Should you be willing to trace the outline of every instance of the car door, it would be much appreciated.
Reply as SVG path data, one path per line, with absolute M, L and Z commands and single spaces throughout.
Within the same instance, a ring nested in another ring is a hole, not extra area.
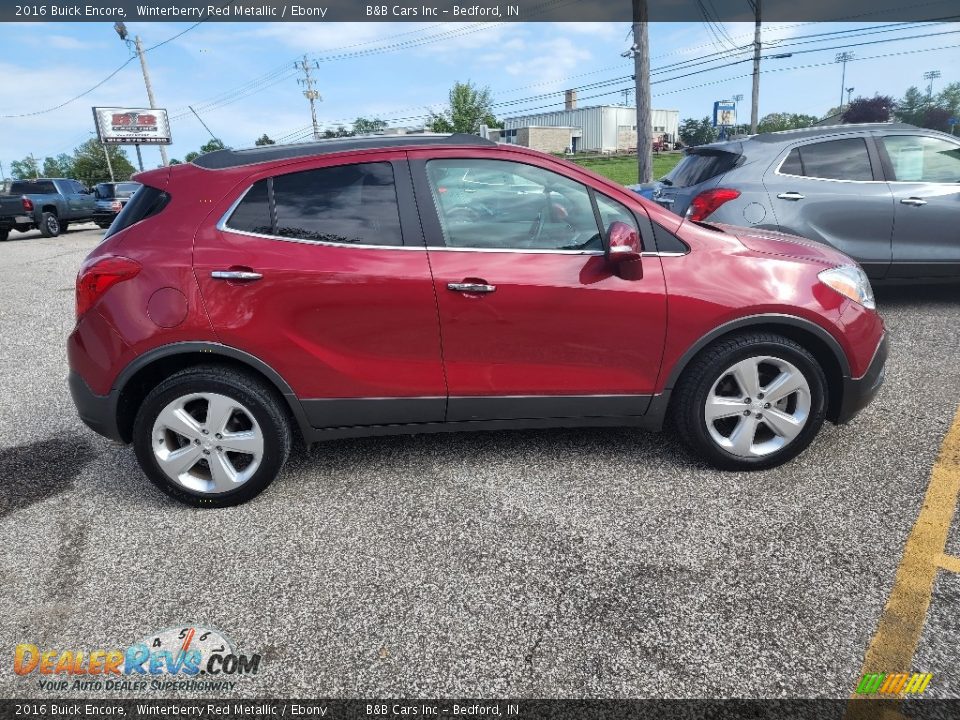
M 581 177 L 568 177 L 556 168 L 486 157 L 481 152 L 410 151 L 409 155 L 436 288 L 449 397 L 447 419 L 455 421 L 622 416 L 643 415 L 654 390 L 664 344 L 666 309 L 664 280 L 658 256 L 642 258 L 642 276 L 624 280 L 606 260 L 600 227 L 618 219 L 638 226 L 627 200 L 595 194 Z M 463 183 L 470 176 L 502 177 L 500 184 L 481 188 Z M 650 222 L 644 213 L 638 220 Z
M 436 305 L 428 260 L 414 205 L 409 175 L 401 152 L 326 164 L 316 161 L 250 176 L 237 191 L 243 195 L 230 207 L 220 208 L 221 221 L 196 235 L 194 259 L 195 272 L 213 328 L 223 343 L 253 354 L 277 371 L 297 394 L 313 427 L 351 426 L 443 421 L 446 402 Z
M 92 208 L 87 206 L 89 197 L 82 192 L 83 188 L 79 182 L 71 180 L 56 181 L 58 190 L 64 199 L 66 204 L 66 217 L 60 218 L 64 220 L 70 220 L 86 216 L 87 215 L 92 215 Z
M 870 138 L 863 135 L 809 141 L 792 145 L 781 153 L 764 175 L 764 184 L 770 197 L 776 219 L 781 231 L 805 237 L 834 247 L 858 261 L 870 277 L 881 278 L 887 273 L 892 257 L 893 204 L 890 190 L 883 178 L 879 158 Z
M 944 138 L 925 135 L 898 134 L 878 138 L 883 160 L 894 202 L 893 256 L 890 277 L 960 277 L 960 142 Z

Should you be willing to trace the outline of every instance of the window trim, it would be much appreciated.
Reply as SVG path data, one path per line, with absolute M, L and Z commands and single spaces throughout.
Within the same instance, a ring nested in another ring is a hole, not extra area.
M 874 143 L 874 137 L 867 135 L 849 135 L 847 136 L 833 136 L 826 138 L 820 138 L 807 142 L 794 144 L 786 148 L 782 157 L 776 165 L 774 176 L 824 182 L 851 183 L 861 184 L 872 183 L 884 183 L 888 182 L 883 176 L 878 179 L 878 175 L 885 175 L 885 169 Z M 828 178 L 780 172 L 782 168 L 792 151 L 811 145 L 859 138 L 865 144 L 873 178 L 869 180 L 859 180 Z
M 252 180 L 239 196 L 233 201 L 220 218 L 215 226 L 218 231 L 250 237 L 296 243 L 341 248 L 407 250 L 426 250 L 424 245 L 406 243 L 405 225 L 400 197 L 401 193 L 399 179 L 402 162 L 372 159 L 361 162 L 350 162 L 306 168 L 284 173 L 276 173 Z M 276 228 L 277 216 L 274 200 L 273 179 L 278 176 L 354 165 L 372 164 L 373 163 L 385 163 L 391 166 L 394 177 L 394 188 L 397 200 L 398 219 L 401 231 L 402 245 L 388 245 L 357 243 L 346 243 L 282 236 L 274 234 L 258 233 L 233 228 L 226 224 L 234 212 L 254 186 L 263 179 L 267 182 L 268 202 L 271 224 L 271 228 Z

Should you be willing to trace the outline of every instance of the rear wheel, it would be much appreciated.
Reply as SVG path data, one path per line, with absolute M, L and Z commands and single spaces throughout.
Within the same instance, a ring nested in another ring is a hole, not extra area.
M 686 443 L 715 467 L 736 470 L 764 469 L 777 466 L 793 458 L 810 444 L 822 425 L 826 414 L 828 389 L 825 374 L 814 357 L 796 342 L 776 334 L 751 333 L 722 340 L 702 352 L 686 370 L 677 388 L 673 410 L 675 423 Z
M 289 422 L 277 394 L 252 375 L 218 367 L 199 367 L 181 371 L 161 383 L 147 395 L 134 422 L 133 443 L 139 463 L 151 481 L 169 495 L 187 504 L 206 507 L 221 507 L 239 504 L 256 496 L 274 480 L 288 457 L 292 440 Z
M 59 235 L 61 231 L 61 225 L 56 213 L 50 212 L 43 212 L 41 218 L 39 225 L 39 230 L 44 237 L 55 237 Z

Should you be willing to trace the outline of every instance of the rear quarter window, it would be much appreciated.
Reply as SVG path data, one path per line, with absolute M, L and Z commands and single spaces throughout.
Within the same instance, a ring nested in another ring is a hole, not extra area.
M 104 237 L 105 239 L 145 219 L 161 212 L 170 200 L 169 194 L 156 188 L 144 185 L 133 195 L 114 220 Z
M 723 151 L 713 151 L 709 152 L 694 152 L 687 154 L 673 170 L 664 177 L 675 187 L 687 187 L 699 184 L 709 179 L 729 171 L 735 166 L 741 155 Z

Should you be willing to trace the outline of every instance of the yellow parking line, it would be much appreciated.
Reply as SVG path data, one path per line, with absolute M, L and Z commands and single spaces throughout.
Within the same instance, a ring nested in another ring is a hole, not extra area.
M 960 558 L 944 554 L 941 554 L 937 562 L 940 568 L 955 573 L 960 573 Z
M 924 625 L 937 573 L 940 568 L 960 573 L 960 558 L 944 555 L 946 540 L 953 519 L 960 486 L 960 409 L 958 409 L 933 468 L 922 508 L 906 543 L 890 595 L 864 659 L 862 674 L 878 672 L 897 673 L 910 671 L 913 659 Z

